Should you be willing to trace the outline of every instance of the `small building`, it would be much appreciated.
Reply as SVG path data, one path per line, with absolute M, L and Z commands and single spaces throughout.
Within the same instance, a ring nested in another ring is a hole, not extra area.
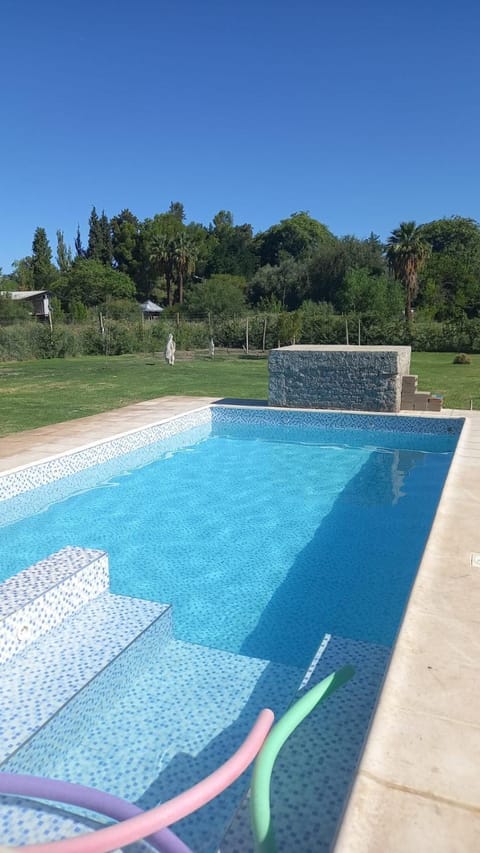
M 31 307 L 31 314 L 40 320 L 48 320 L 50 315 L 50 307 L 49 298 L 51 294 L 45 290 L 38 290 L 34 291 L 2 291 L 0 295 L 11 299 L 15 301 L 27 301 Z
M 150 319 L 150 320 L 159 318 L 164 309 L 160 306 L 150 300 L 148 300 L 140 305 L 142 310 L 144 319 Z

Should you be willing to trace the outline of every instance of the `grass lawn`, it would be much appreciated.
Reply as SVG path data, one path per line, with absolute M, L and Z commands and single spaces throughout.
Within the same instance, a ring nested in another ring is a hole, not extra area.
M 0 363 L 0 435 L 72 419 L 112 409 L 131 403 L 166 395 L 190 395 L 266 399 L 268 394 L 268 364 L 266 358 L 247 358 L 237 354 L 218 351 L 213 361 L 203 353 L 182 360 L 180 353 L 174 368 L 169 367 L 161 357 L 134 355 L 105 358 L 93 357 Z M 419 375 L 419 389 L 443 394 L 445 406 L 468 409 L 472 398 L 474 408 L 480 408 L 480 355 L 473 355 L 471 365 L 453 365 L 453 353 L 413 353 L 411 371 Z
M 15 432 L 82 417 L 117 408 L 127 404 L 168 395 L 188 395 L 266 399 L 268 395 L 268 377 L 267 358 L 251 358 L 217 351 L 213 360 L 203 353 L 183 360 L 180 352 L 174 367 L 170 367 L 161 356 L 130 355 L 105 358 L 100 356 L 18 362 L 0 363 L 0 436 Z
M 442 394 L 444 398 L 444 407 L 470 409 L 470 401 L 473 400 L 473 409 L 480 409 L 480 355 L 470 355 L 471 364 L 464 365 L 452 363 L 456 353 L 412 353 L 410 372 L 419 376 L 418 385 L 419 390 Z

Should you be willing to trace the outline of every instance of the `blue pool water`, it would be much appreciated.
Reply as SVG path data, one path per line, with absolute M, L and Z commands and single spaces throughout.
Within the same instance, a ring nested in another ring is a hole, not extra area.
M 45 491 L 45 506 L 1 530 L 0 560 L 4 578 L 69 544 L 105 549 L 109 553 L 112 592 L 173 603 L 176 636 L 182 640 L 296 666 L 306 666 L 325 632 L 382 645 L 392 644 L 424 546 L 455 445 L 456 436 L 353 430 L 306 429 L 292 426 L 279 431 L 267 425 L 215 425 L 208 439 L 194 431 L 175 454 L 158 445 L 159 458 L 144 465 L 134 454 L 115 463 L 118 469 L 112 477 L 111 467 L 97 466 L 98 487 L 86 491 L 81 476 L 69 478 L 71 495 L 51 504 Z

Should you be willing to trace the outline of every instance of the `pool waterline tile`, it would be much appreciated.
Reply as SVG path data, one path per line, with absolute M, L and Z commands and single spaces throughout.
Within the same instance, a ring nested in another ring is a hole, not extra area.
M 0 501 L 4 500 L 100 464 L 148 445 L 163 440 L 201 424 L 209 423 L 211 419 L 210 409 L 205 407 L 194 412 L 180 415 L 172 419 L 148 427 L 138 428 L 115 438 L 104 440 L 75 451 L 48 459 L 40 463 L 23 466 L 16 470 L 4 473 L 0 476 Z

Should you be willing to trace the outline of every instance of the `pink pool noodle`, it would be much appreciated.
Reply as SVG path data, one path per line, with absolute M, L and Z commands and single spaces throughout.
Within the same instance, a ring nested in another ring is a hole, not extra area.
M 274 717 L 272 710 L 263 709 L 246 739 L 235 753 L 219 768 L 207 777 L 183 793 L 145 813 L 138 814 L 117 825 L 100 829 L 92 833 L 61 841 L 29 845 L 21 848 L 25 853 L 107 853 L 119 847 L 150 836 L 202 807 L 235 781 L 244 771 L 257 755 L 272 725 Z

